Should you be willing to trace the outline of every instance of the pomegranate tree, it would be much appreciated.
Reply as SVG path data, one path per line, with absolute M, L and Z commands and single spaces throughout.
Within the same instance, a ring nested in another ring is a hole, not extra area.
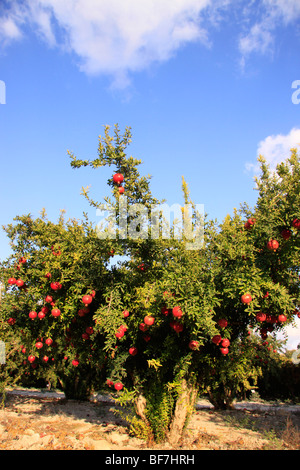
M 300 166 L 296 152 L 277 168 L 277 176 L 270 172 L 264 160 L 260 159 L 262 175 L 257 180 L 258 198 L 254 209 L 249 209 L 246 205 L 220 223 L 184 214 L 184 219 L 203 226 L 204 244 L 200 249 L 188 249 L 185 234 L 178 238 L 164 238 L 161 231 L 155 237 L 145 236 L 142 215 L 130 209 L 125 215 L 120 211 L 125 200 L 131 209 L 139 207 L 149 211 L 160 202 L 151 194 L 149 177 L 141 176 L 138 168 L 141 162 L 126 155 L 125 151 L 131 140 L 130 128 L 121 136 L 117 125 L 112 138 L 107 125 L 104 138 L 100 137 L 97 159 L 80 160 L 70 153 L 72 167 L 90 166 L 95 169 L 105 166 L 114 167 L 108 184 L 111 189 L 111 198 L 106 198 L 107 207 L 116 215 L 116 223 L 125 220 L 131 236 L 124 236 L 121 226 L 112 239 L 109 232 L 100 230 L 88 221 L 65 221 L 62 215 L 56 224 L 47 220 L 45 214 L 35 220 L 30 216 L 17 217 L 14 222 L 6 227 L 6 233 L 12 242 L 13 254 L 1 265 L 1 278 L 6 289 L 0 308 L 1 327 L 20 338 L 19 362 L 24 376 L 56 380 L 65 390 L 67 397 L 87 398 L 92 389 L 109 391 L 124 402 L 132 403 L 148 439 L 167 440 L 176 445 L 199 392 L 205 393 L 217 409 L 230 407 L 234 399 L 254 386 L 262 369 L 255 359 L 254 345 L 257 338 L 262 343 L 291 324 L 299 309 L 300 189 Z M 187 186 L 183 178 L 182 185 L 184 203 L 194 208 Z M 102 208 L 104 203 L 94 200 L 85 189 L 82 193 L 93 208 Z M 126 191 L 120 196 L 121 184 L 126 181 Z M 111 263 L 114 255 L 119 257 L 118 263 Z M 145 221 L 151 222 L 150 212 Z
M 23 346 L 20 350 L 20 371 L 26 379 L 50 381 L 52 385 L 62 386 L 67 396 L 74 398 L 84 398 L 88 396 L 93 385 L 97 383 L 103 367 L 105 354 L 102 350 L 103 340 L 99 337 L 93 341 L 94 325 L 93 315 L 102 298 L 103 286 L 103 278 L 108 272 L 108 264 L 110 243 L 101 243 L 93 231 L 91 224 L 84 222 L 71 221 L 66 222 L 61 218 L 57 224 L 47 221 L 45 214 L 42 218 L 34 219 L 29 216 L 17 217 L 14 223 L 5 228 L 9 237 L 17 238 L 13 253 L 3 265 L 2 272 L 22 275 L 26 289 L 21 289 L 16 283 L 12 283 L 13 274 L 9 274 L 6 291 L 1 304 L 1 316 L 2 322 L 12 310 L 15 314 L 15 322 L 10 327 Z M 26 261 L 19 264 L 20 252 Z M 30 361 L 27 357 L 35 357 L 35 361 Z M 86 338 L 82 338 L 82 333 L 86 333 Z

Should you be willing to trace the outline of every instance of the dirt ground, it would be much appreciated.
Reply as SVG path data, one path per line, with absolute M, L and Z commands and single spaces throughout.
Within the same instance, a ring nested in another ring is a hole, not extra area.
M 0 450 L 123 450 L 173 450 L 167 443 L 149 447 L 146 442 L 130 435 L 129 424 L 116 413 L 117 407 L 109 397 L 96 397 L 89 402 L 67 401 L 62 393 L 21 390 L 7 391 L 5 405 L 0 410 Z M 199 400 L 193 415 L 181 441 L 175 450 L 289 450 L 300 449 L 300 406 L 277 405 L 248 402 L 237 403 L 234 410 L 226 411 L 214 411 L 211 405 L 206 400 Z

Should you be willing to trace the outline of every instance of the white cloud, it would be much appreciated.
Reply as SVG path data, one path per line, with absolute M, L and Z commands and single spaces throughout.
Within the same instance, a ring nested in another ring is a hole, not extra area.
M 211 0 L 70 0 L 26 0 L 23 7 L 22 18 L 33 25 L 50 45 L 59 45 L 70 51 L 75 52 L 80 61 L 79 67 L 88 74 L 112 74 L 120 82 L 128 82 L 127 72 L 143 70 L 156 62 L 162 62 L 171 58 L 179 48 L 189 42 L 196 41 L 207 43 L 207 33 L 201 26 L 200 13 L 209 5 Z M 17 1 L 10 12 L 12 17 L 21 16 Z M 60 41 L 55 35 L 59 29 Z
M 38 28 L 38 32 L 47 43 L 51 46 L 56 45 L 56 39 L 52 28 L 51 17 L 51 11 L 48 9 L 43 9 L 38 7 L 38 3 L 36 0 L 32 0 L 28 5 L 29 9 L 27 15 L 31 22 Z
M 78 65 L 83 72 L 92 75 L 110 74 L 119 86 L 127 86 L 131 73 L 149 68 L 154 64 L 166 61 L 173 57 L 180 48 L 191 42 L 197 42 L 206 46 L 211 46 L 210 28 L 220 28 L 225 21 L 231 23 L 232 29 L 237 36 L 237 42 L 242 58 L 243 65 L 250 54 L 259 52 L 265 54 L 269 53 L 274 47 L 275 30 L 279 24 L 291 22 L 300 17 L 300 0 L 252 0 L 248 2 L 242 0 L 55 0 L 11 0 L 6 8 L 2 6 L 2 19 L 0 16 L 0 44 L 7 44 L 14 40 L 20 40 L 24 34 L 24 26 L 29 26 L 51 47 L 60 47 L 66 52 L 74 53 L 78 60 Z
M 266 7 L 275 15 L 281 17 L 283 21 L 287 23 L 292 21 L 296 21 L 300 14 L 300 4 L 299 0 L 264 0 Z
M 269 165 L 271 170 L 275 170 L 277 164 L 283 161 L 290 156 L 292 148 L 300 148 L 300 129 L 294 128 L 286 135 L 281 134 L 269 136 L 259 143 L 257 151 L 257 156 L 262 155 L 266 160 Z M 249 171 L 252 171 L 256 173 L 256 175 L 259 170 L 259 165 L 251 163 L 247 163 L 245 168 Z
M 251 53 L 259 53 L 263 55 L 267 55 L 272 56 L 274 46 L 276 29 L 282 24 L 287 25 L 297 20 L 300 16 L 300 0 L 262 0 L 257 6 L 255 0 L 253 0 L 251 4 L 251 8 L 245 8 L 247 28 L 245 32 L 239 37 L 239 49 L 241 53 L 241 58 L 240 63 L 243 69 L 247 59 Z M 258 12 L 258 19 L 255 23 L 251 25 L 249 31 L 249 15 L 257 8 Z
M 240 50 L 243 56 L 251 53 L 254 51 L 258 51 L 263 54 L 270 50 L 270 47 L 273 42 L 273 38 L 270 32 L 266 29 L 264 24 L 258 24 L 258 23 L 253 26 L 248 34 L 240 39 L 240 45 L 239 43 Z
M 1 18 L 0 29 L 0 42 L 1 40 L 7 44 L 13 40 L 20 39 L 22 35 L 21 31 L 16 22 L 12 17 Z

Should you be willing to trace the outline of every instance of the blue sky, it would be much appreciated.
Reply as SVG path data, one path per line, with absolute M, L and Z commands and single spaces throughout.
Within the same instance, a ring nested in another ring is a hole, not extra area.
M 297 86 L 294 90 L 291 85 L 300 78 L 300 0 L 65 0 L 1 1 L 0 12 L 0 175 L 1 225 L 10 223 L 14 216 L 30 212 L 36 217 L 44 206 L 50 219 L 57 220 L 60 209 L 65 209 L 68 217 L 81 217 L 83 211 L 87 211 L 92 219 L 97 221 L 96 213 L 80 195 L 81 186 L 91 185 L 91 195 L 99 200 L 108 192 L 106 182 L 113 169 L 72 170 L 67 155 L 68 148 L 79 157 L 90 158 L 97 156 L 98 136 L 106 125 L 132 126 L 133 140 L 128 153 L 143 160 L 142 173 L 152 174 L 152 193 L 159 198 L 166 198 L 169 203 L 182 203 L 181 175 L 187 180 L 193 201 L 203 205 L 209 217 L 220 220 L 246 200 L 253 207 L 258 196 L 253 189 L 257 155 L 262 152 L 272 166 L 289 154 L 289 149 L 300 144 L 300 106 L 297 102 Z M 9 243 L 2 231 L 0 237 L 0 260 L 9 255 Z

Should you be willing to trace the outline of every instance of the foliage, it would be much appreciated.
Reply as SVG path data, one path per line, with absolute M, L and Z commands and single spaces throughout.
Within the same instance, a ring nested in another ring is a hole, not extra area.
M 64 221 L 62 215 L 57 224 L 48 221 L 43 211 L 42 217 L 34 220 L 30 215 L 15 218 L 15 224 L 8 225 L 5 229 L 12 242 L 13 254 L 1 265 L 1 277 L 4 281 L 5 291 L 1 303 L 1 320 L 20 338 L 21 344 L 19 355 L 24 367 L 24 373 L 35 377 L 35 379 L 43 378 L 55 386 L 58 380 L 62 385 L 66 382 L 66 377 L 75 375 L 72 360 L 78 359 L 85 381 L 88 376 L 87 371 L 93 367 L 94 371 L 89 373 L 96 381 L 104 361 L 101 337 L 91 341 L 91 337 L 85 330 L 94 326 L 93 313 L 98 302 L 102 300 L 102 292 L 105 279 L 111 276 L 107 267 L 110 256 L 109 246 L 100 244 L 90 224 L 85 221 L 81 223 L 75 220 Z M 94 289 L 98 290 L 91 306 L 85 307 L 82 302 L 82 296 L 90 292 Z M 21 279 L 24 283 L 21 287 L 7 282 L 10 278 Z M 60 315 L 55 318 L 52 314 L 54 308 L 60 310 Z M 32 363 L 27 362 L 30 355 L 36 357 Z M 30 312 L 35 312 L 35 318 L 29 318 Z M 37 349 L 37 341 L 42 342 L 42 347 Z M 54 283 L 58 283 L 61 288 L 55 289 Z M 52 340 L 52 344 L 47 345 L 47 339 Z
M 20 339 L 11 332 L 8 324 L 0 321 L 0 337 L 3 342 L 1 346 L 4 350 L 3 357 L 0 363 L 0 405 L 4 403 L 7 388 L 16 385 L 20 381 L 22 373 L 19 362 L 20 362 L 19 356 L 20 346 Z
M 62 213 L 57 223 L 48 221 L 44 210 L 37 220 L 30 215 L 18 216 L 5 229 L 14 253 L 1 264 L 0 275 L 5 291 L 0 308 L 1 330 L 20 340 L 21 347 L 15 355 L 24 379 L 45 380 L 53 384 L 60 383 L 68 397 L 84 399 L 93 391 L 105 386 L 118 393 L 122 403 L 131 403 L 140 419 L 134 418 L 134 427 L 137 432 L 157 441 L 165 439 L 173 426 L 183 383 L 207 393 L 215 407 L 224 408 L 256 386 L 262 373 L 262 363 L 255 358 L 260 347 L 288 324 L 292 324 L 299 305 L 299 227 L 296 222 L 300 217 L 300 163 L 296 152 L 272 174 L 264 160 L 260 158 L 262 174 L 257 180 L 258 200 L 252 211 L 246 204 L 219 224 L 198 213 L 197 207 L 190 198 L 186 181 L 182 180 L 183 206 L 180 215 L 183 223 L 167 220 L 160 211 L 163 202 L 153 196 L 150 189 L 150 176 L 141 176 L 138 170 L 141 161 L 127 156 L 125 152 L 131 141 L 131 130 L 126 128 L 123 136 L 116 125 L 112 135 L 106 125 L 104 137 L 99 138 L 98 157 L 92 160 L 81 160 L 69 151 L 73 169 L 89 166 L 95 169 L 111 165 L 124 179 L 123 183 L 115 183 L 113 174 L 108 181 L 112 195 L 99 202 L 91 198 L 88 187 L 81 190 L 93 208 L 108 210 L 107 226 L 94 228 L 85 215 L 82 221 L 71 219 L 66 222 Z M 181 427 L 186 420 L 192 403 L 186 403 L 186 411 L 181 417 Z M 30 319 L 29 312 L 43 312 L 45 316 Z M 24 280 L 23 287 L 10 282 L 11 278 Z M 85 307 L 83 300 L 85 295 L 91 296 L 91 303 Z M 241 301 L 244 294 L 251 295 L 249 303 Z M 111 264 L 113 255 L 118 255 L 120 262 Z M 139 397 L 143 397 L 143 408 L 137 406 Z M 59 316 L 53 316 L 52 309 L 59 309 Z M 45 343 L 48 337 L 54 341 L 50 346 Z M 31 354 L 36 358 L 28 363 Z M 42 342 L 39 350 L 36 342 Z
M 258 391 L 260 398 L 268 400 L 280 400 L 284 401 L 289 400 L 300 403 L 300 371 L 299 364 L 295 364 L 292 360 L 288 359 L 286 355 L 280 354 L 272 349 L 270 344 L 265 346 L 265 358 L 263 362 L 263 374 L 258 380 Z

